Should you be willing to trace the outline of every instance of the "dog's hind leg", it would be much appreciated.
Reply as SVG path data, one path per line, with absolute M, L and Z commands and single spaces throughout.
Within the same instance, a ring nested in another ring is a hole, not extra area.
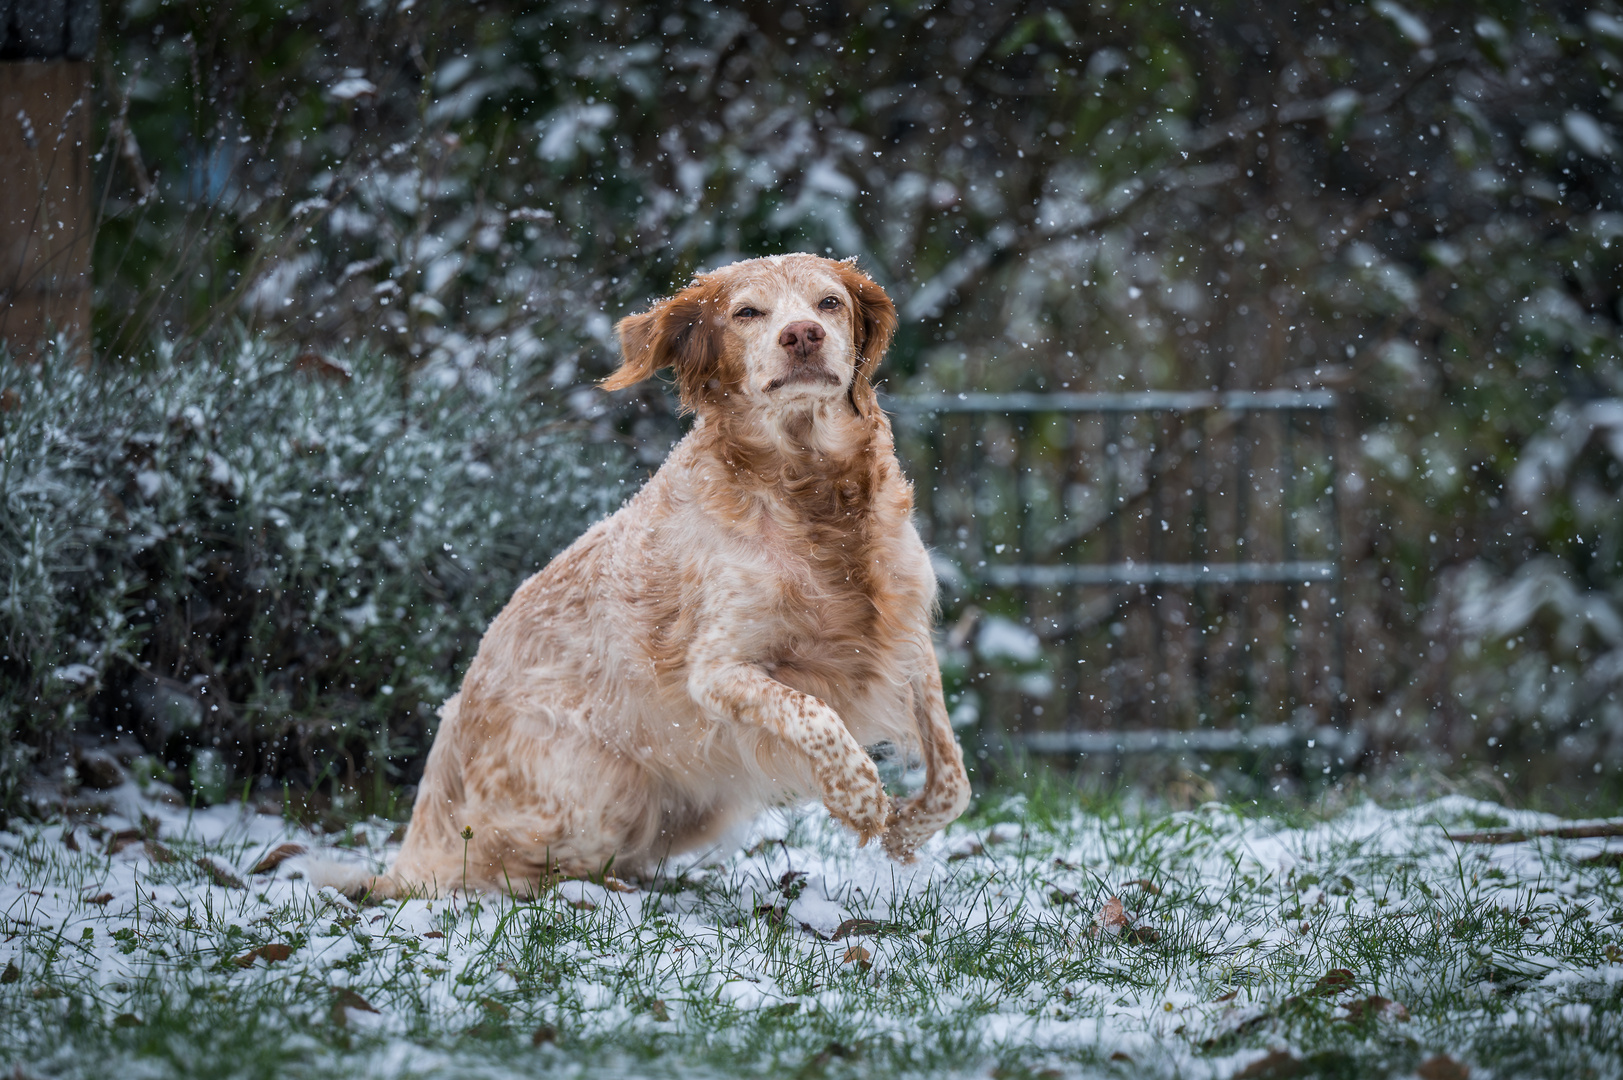
M 430 750 L 403 845 L 388 873 L 373 882 L 380 895 L 399 896 L 408 894 L 430 896 L 459 887 L 464 844 L 458 819 L 465 814 L 466 802 L 459 748 L 461 694 L 454 695 L 440 708 L 441 724 Z

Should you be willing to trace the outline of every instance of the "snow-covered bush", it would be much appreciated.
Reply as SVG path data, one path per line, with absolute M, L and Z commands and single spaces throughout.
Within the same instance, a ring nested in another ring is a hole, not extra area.
M 1623 758 L 1623 500 L 1623 396 L 1562 403 L 1554 409 L 1546 430 L 1523 445 L 1506 484 L 1511 536 L 1540 552 L 1524 562 L 1487 558 L 1473 560 L 1448 577 L 1443 591 L 1459 643 L 1450 690 L 1470 711 L 1480 736 L 1516 750 L 1553 744 L 1569 758 L 1586 763 Z M 1619 378 L 1615 366 L 1602 374 Z
M 431 729 L 433 710 L 452 690 L 485 625 L 520 581 L 625 495 L 621 452 L 595 443 L 558 411 L 491 376 L 484 383 L 410 376 L 398 361 L 362 354 L 344 362 L 240 339 L 236 348 L 181 364 L 162 355 L 144 369 L 89 369 L 51 358 L 35 369 L 0 362 L 0 796 L 12 791 L 32 752 L 57 747 L 87 718 L 137 736 L 176 769 L 192 750 L 206 748 L 213 789 L 254 776 L 316 780 L 410 762 Z

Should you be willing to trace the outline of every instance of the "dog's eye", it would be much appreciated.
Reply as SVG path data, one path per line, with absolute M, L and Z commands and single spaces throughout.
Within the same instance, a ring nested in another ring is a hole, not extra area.
M 735 313 L 735 318 L 746 319 L 753 319 L 761 316 L 762 312 L 752 307 L 745 306 L 738 309 Z
M 832 311 L 838 309 L 841 305 L 841 301 L 836 296 L 828 296 L 819 302 L 819 308 L 826 311 Z

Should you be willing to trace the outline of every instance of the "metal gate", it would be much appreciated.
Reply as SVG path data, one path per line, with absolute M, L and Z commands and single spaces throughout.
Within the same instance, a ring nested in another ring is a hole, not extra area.
M 1345 743 L 1344 652 L 1333 391 L 954 394 L 890 399 L 899 450 L 915 483 L 920 527 L 936 556 L 949 628 L 943 666 L 958 720 L 981 719 L 1037 752 L 1116 753 L 1161 749 L 1220 750 Z

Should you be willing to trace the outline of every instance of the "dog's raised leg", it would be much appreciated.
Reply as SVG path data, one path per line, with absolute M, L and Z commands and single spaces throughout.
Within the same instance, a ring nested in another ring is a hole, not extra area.
M 927 781 L 918 792 L 904 800 L 896 800 L 896 817 L 883 838 L 885 851 L 900 862 L 911 862 L 919 846 L 932 835 L 960 816 L 969 803 L 970 787 L 960 747 L 953 733 L 945 705 L 939 672 L 931 668 L 915 688 L 914 705 Z
M 755 665 L 735 662 L 696 665 L 689 679 L 689 692 L 696 703 L 712 714 L 740 724 L 755 724 L 780 741 L 801 751 L 809 759 L 823 802 L 834 817 L 857 832 L 861 845 L 885 833 L 891 822 L 892 809 L 874 763 L 832 708 L 821 700 L 776 681 Z

